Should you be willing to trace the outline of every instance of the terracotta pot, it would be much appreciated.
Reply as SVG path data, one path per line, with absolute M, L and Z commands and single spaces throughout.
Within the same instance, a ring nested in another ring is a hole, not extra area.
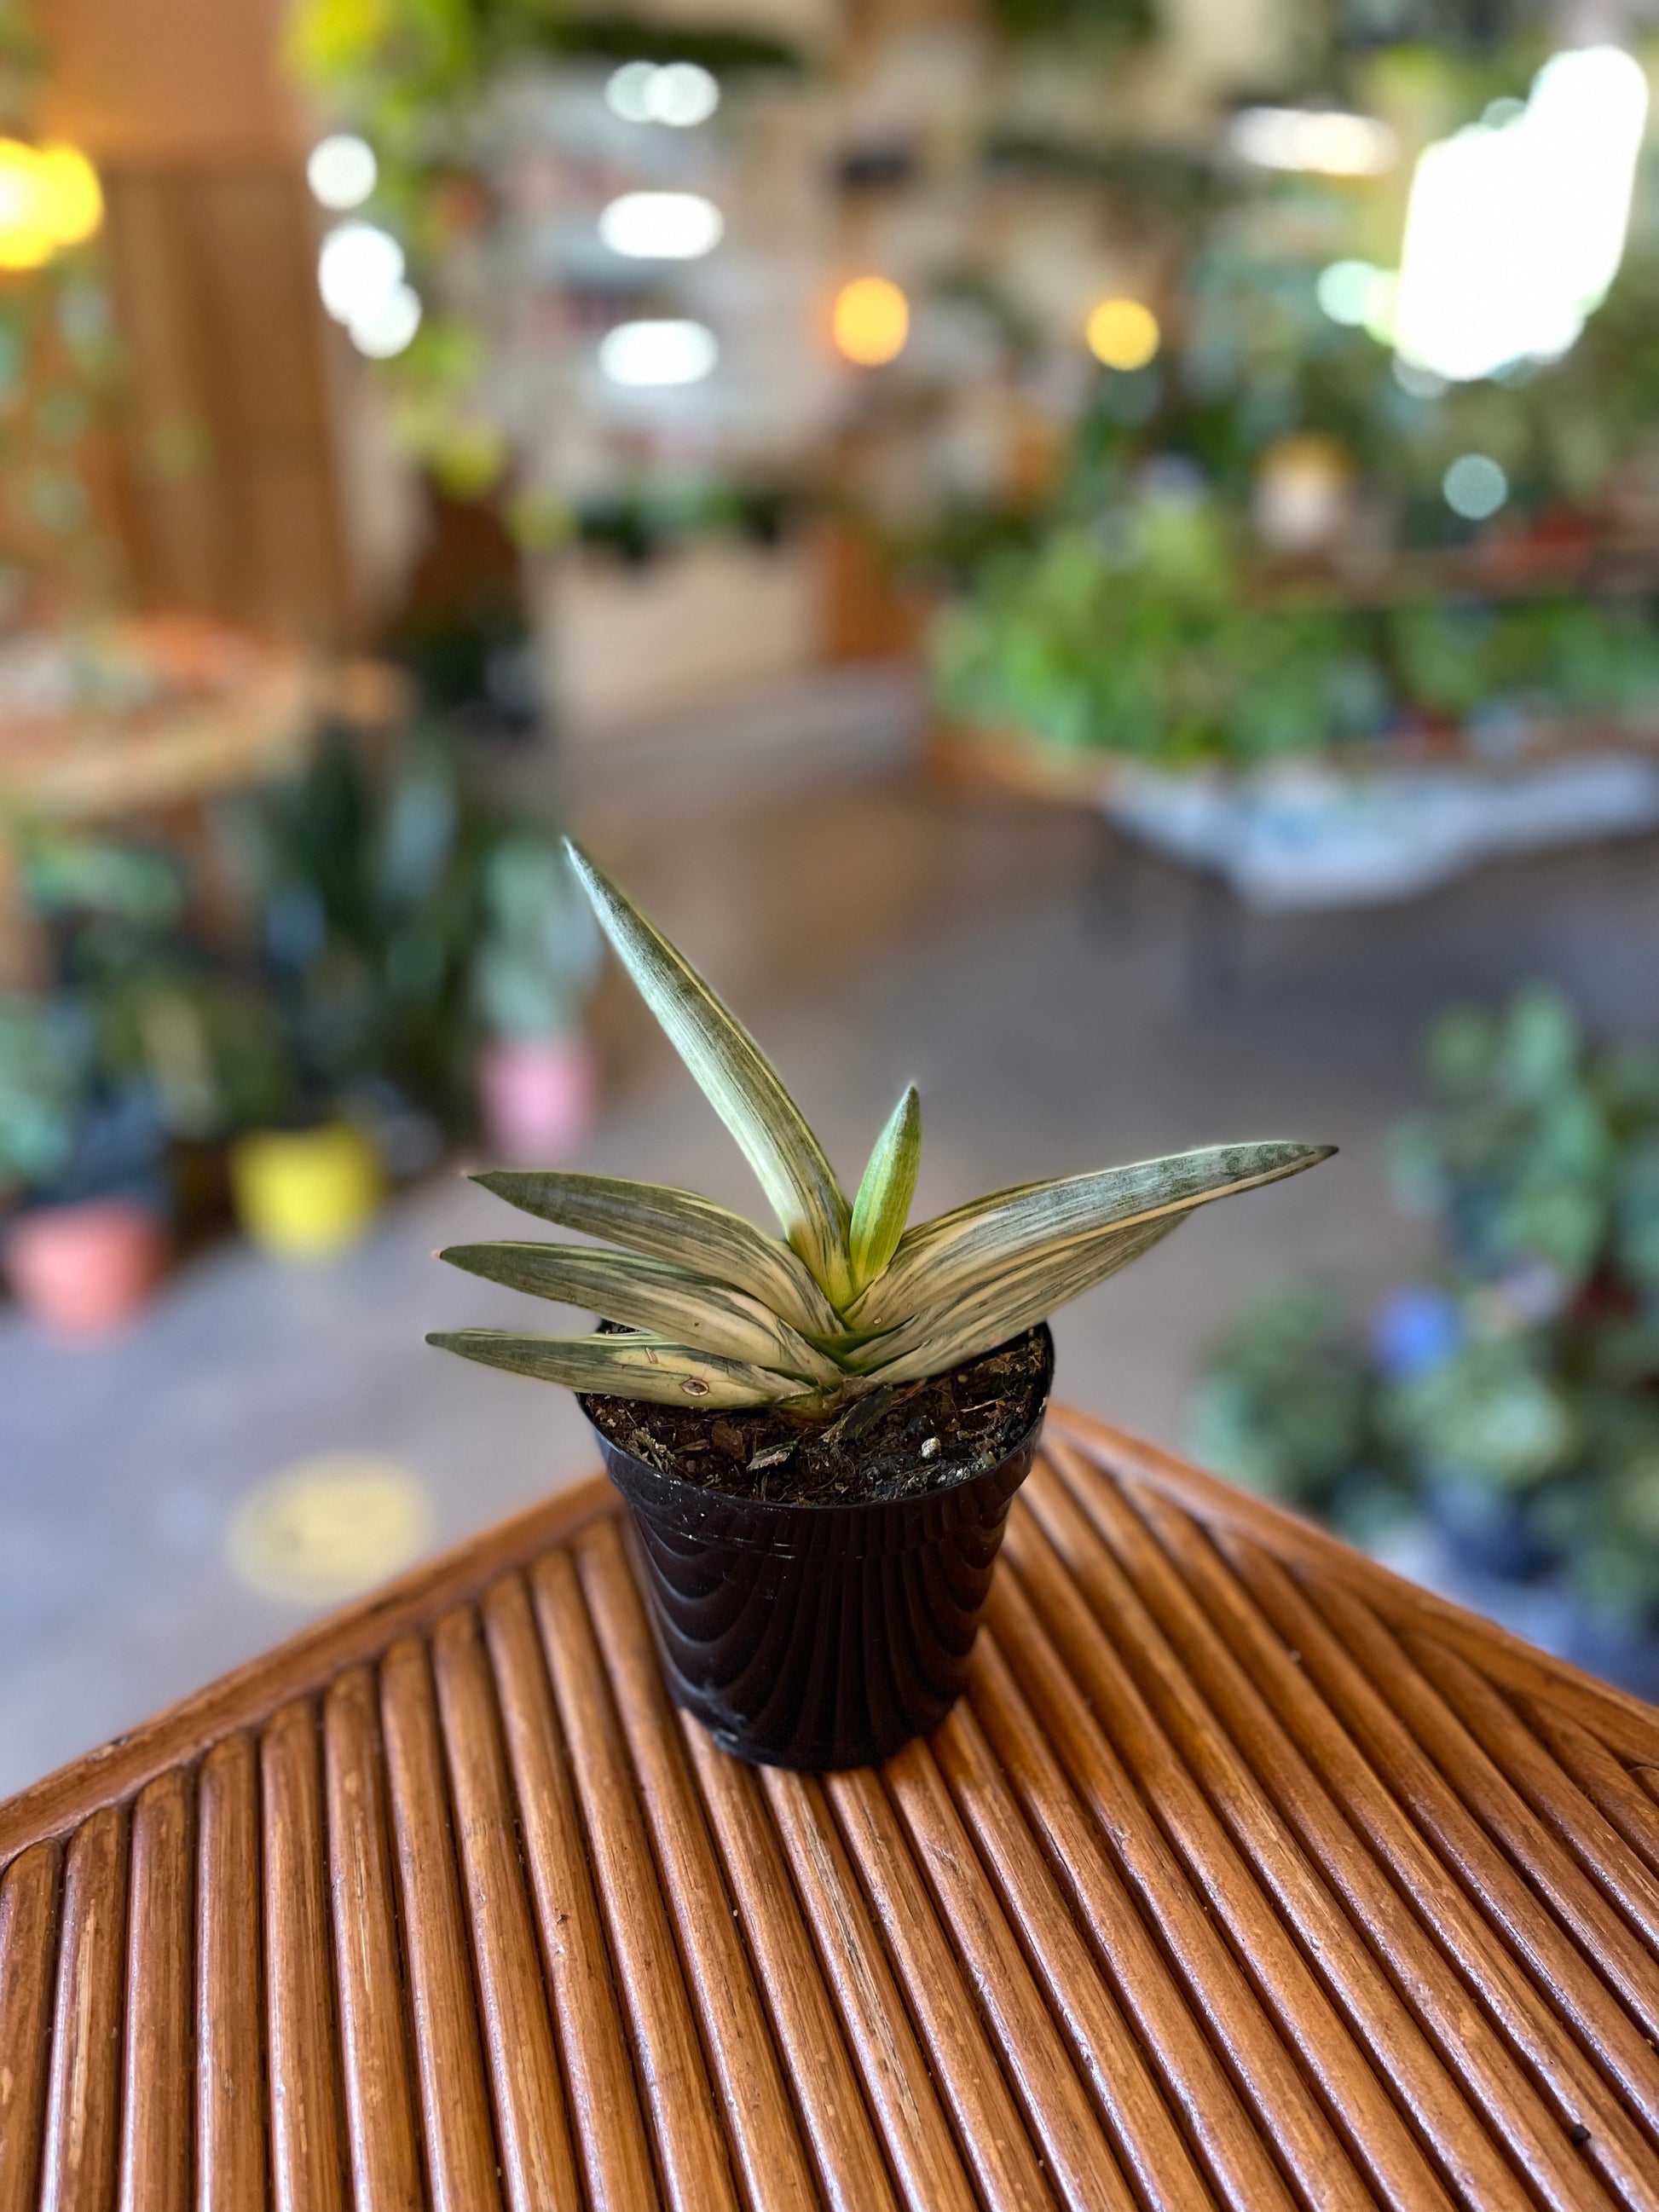
M 120 1328 L 142 1308 L 168 1264 L 169 1240 L 165 1223 L 155 1210 L 133 1199 L 116 1198 L 33 1209 L 15 1218 L 5 1235 L 3 1254 L 6 1273 L 19 1303 L 40 1324 L 60 1334 L 88 1338 Z
M 586 1143 L 597 1121 L 599 1095 L 598 1056 L 589 1038 L 580 1036 L 535 1041 L 495 1039 L 481 1051 L 477 1068 L 478 1110 L 483 1133 L 492 1157 L 507 1166 L 555 1166 L 572 1158 Z
M 1013 1496 L 1032 1466 L 1053 1370 L 1053 1344 L 1044 1325 L 1044 1399 L 1024 1437 L 992 1468 L 915 1496 L 855 1504 L 810 1504 L 732 1496 L 688 1483 L 646 1464 L 596 1429 L 607 1471 L 631 1509 L 654 1632 L 672 1699 L 705 1724 L 722 1747 L 749 1761 L 812 1771 L 876 1764 L 939 1725 L 962 1692 Z
M 331 1123 L 313 1129 L 254 1131 L 238 1139 L 232 1150 L 231 1175 L 237 1217 L 246 1234 L 260 1248 L 283 1261 L 306 1263 L 331 1259 L 358 1241 L 378 1210 L 384 1190 L 380 1166 L 373 1147 L 359 1130 L 345 1123 Z

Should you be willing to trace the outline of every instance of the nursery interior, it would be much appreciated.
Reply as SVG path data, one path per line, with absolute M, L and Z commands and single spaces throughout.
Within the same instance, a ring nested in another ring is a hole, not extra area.
M 426 1332 L 524 1318 L 512 1293 L 434 1266 L 438 1246 L 526 1232 L 466 1171 L 501 1165 L 650 1178 L 770 1221 L 759 1186 L 612 959 L 563 848 L 573 836 L 698 966 L 775 1060 L 848 1193 L 904 1084 L 921 1099 L 916 1222 L 990 1189 L 1245 1137 L 1339 1146 L 1319 1172 L 1218 1208 L 1054 1316 L 1057 1395 L 1316 1517 L 1401 1571 L 1632 1690 L 1659 1691 L 1659 34 L 1635 0 L 0 0 L 0 1796 L 433 1552 L 594 1469 L 595 1441 L 574 1400 L 442 1358 Z

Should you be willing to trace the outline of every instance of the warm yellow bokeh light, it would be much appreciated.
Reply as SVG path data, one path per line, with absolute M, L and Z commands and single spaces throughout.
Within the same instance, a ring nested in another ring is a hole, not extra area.
M 837 294 L 833 312 L 833 335 L 837 349 L 848 360 L 861 366 L 879 366 L 893 361 L 904 348 L 909 327 L 909 305 L 903 292 L 890 280 L 872 275 L 851 281 Z
M 37 149 L 17 140 L 0 139 L 0 268 L 21 269 L 42 265 L 56 250 L 82 242 L 98 229 L 103 216 L 103 199 L 95 171 L 84 155 L 67 145 Z
M 1129 298 L 1110 298 L 1098 303 L 1090 314 L 1085 328 L 1085 340 L 1091 353 L 1107 368 L 1121 371 L 1136 370 L 1150 363 L 1158 350 L 1161 332 L 1156 317 L 1144 303 Z

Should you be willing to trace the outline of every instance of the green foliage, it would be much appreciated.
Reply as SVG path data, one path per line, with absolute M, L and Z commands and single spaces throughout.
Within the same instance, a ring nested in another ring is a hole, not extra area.
M 587 1305 L 626 1333 L 572 1338 L 473 1329 L 435 1334 L 428 1340 L 474 1359 L 578 1389 L 715 1407 L 787 1401 L 811 1413 L 881 1389 L 940 1373 L 1018 1334 L 1162 1239 L 1198 1205 L 1311 1167 L 1331 1149 L 1281 1142 L 1230 1146 L 998 1193 L 906 1231 L 920 1149 L 919 1105 L 908 1089 L 878 1141 L 852 1209 L 805 1117 L 752 1038 L 680 954 L 585 855 L 569 848 L 578 874 L 612 944 L 680 1055 L 744 1151 L 780 1218 L 787 1241 L 772 1238 L 708 1200 L 659 1187 L 554 1171 L 483 1175 L 486 1188 L 544 1219 L 604 1238 L 621 1251 L 513 1243 L 460 1246 L 439 1255 L 469 1272 L 560 1303 Z
M 1317 605 L 1264 608 L 1250 603 L 1233 532 L 1216 504 L 1184 487 L 1171 494 L 1152 487 L 1137 490 L 1093 524 L 1069 524 L 1031 552 L 1014 551 L 989 564 L 971 595 L 946 613 L 935 635 L 935 679 L 945 706 L 966 722 L 1018 731 L 1065 751 L 1097 750 L 1158 760 L 1258 762 L 1376 730 L 1386 713 L 1389 690 L 1360 616 Z
M 1425 1063 L 1438 1103 L 1395 1132 L 1391 1164 L 1401 1203 L 1433 1223 L 1440 1247 L 1441 1282 L 1407 1287 L 1382 1303 L 1366 1340 L 1328 1290 L 1292 1286 L 1253 1308 L 1215 1351 L 1194 1401 L 1194 1443 L 1212 1464 L 1254 1486 L 1324 1513 L 1359 1534 L 1416 1501 L 1437 1512 L 1448 1497 L 1505 1531 L 1509 1554 L 1529 1572 L 1554 1577 L 1592 1606 L 1635 1621 L 1659 1619 L 1659 1050 L 1644 1044 L 1600 1048 L 1589 1042 L 1567 1000 L 1551 988 L 1529 986 L 1499 1012 L 1454 1009 L 1431 1030 Z
M 91 1095 L 93 1070 L 90 1036 L 70 1007 L 21 994 L 0 994 L 0 1202 L 16 1191 L 48 1188 L 68 1165 L 73 1153 L 77 1126 Z

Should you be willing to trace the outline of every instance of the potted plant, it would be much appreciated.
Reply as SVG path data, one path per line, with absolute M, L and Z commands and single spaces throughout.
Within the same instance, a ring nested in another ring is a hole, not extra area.
M 97 1095 L 94 1037 L 83 1010 L 69 1000 L 17 996 L 0 1000 L 0 1201 L 9 1194 L 16 1201 L 0 1242 L 7 1278 L 21 1305 L 42 1325 L 60 1334 L 90 1337 L 119 1328 L 138 1310 L 165 1270 L 169 1248 L 164 1207 L 156 1177 L 161 1151 L 161 1132 L 142 1093 L 133 1089 L 101 1097 Z
M 908 1088 L 881 1134 L 850 1206 L 806 1121 L 755 1042 L 681 956 L 574 847 L 573 863 L 603 925 L 647 1004 L 750 1160 L 784 1227 L 781 1241 L 703 1197 L 641 1182 L 556 1170 L 489 1171 L 476 1179 L 524 1211 L 605 1243 L 495 1243 L 453 1246 L 440 1256 L 471 1273 L 603 1316 L 598 1333 L 567 1337 L 468 1328 L 428 1340 L 477 1361 L 573 1388 L 598 1432 L 607 1468 L 631 1509 L 671 1693 L 731 1751 L 762 1763 L 824 1770 L 878 1760 L 941 1720 L 960 1691 L 1012 1498 L 1030 1468 L 1052 1375 L 1048 1314 L 1162 1240 L 1197 1204 L 1301 1171 L 1332 1149 L 1284 1141 L 1231 1145 L 1001 1192 L 907 1229 L 921 1147 L 918 1097 Z
M 493 1156 L 513 1164 L 561 1163 L 578 1152 L 592 1129 L 598 1109 L 599 1076 L 594 1048 L 582 1029 L 583 1003 L 596 975 L 602 945 L 593 919 L 561 852 L 537 833 L 514 830 L 499 840 L 483 863 L 482 893 L 488 931 L 477 953 L 474 973 L 475 999 L 489 1034 L 480 1050 L 477 1075 L 479 1117 Z

